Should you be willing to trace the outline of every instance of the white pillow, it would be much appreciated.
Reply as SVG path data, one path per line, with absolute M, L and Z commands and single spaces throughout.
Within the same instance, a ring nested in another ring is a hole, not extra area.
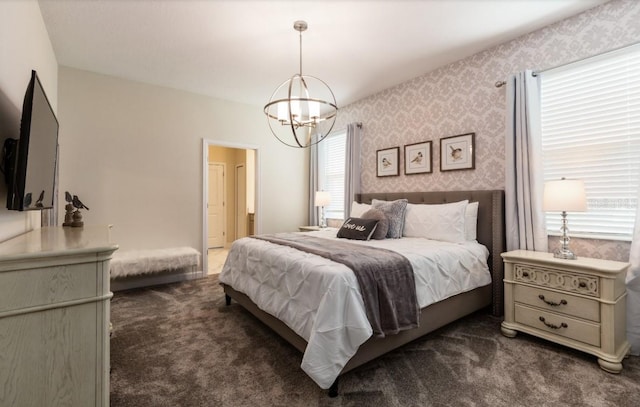
M 403 235 L 407 237 L 418 237 L 456 243 L 460 243 L 466 241 L 465 228 L 465 215 L 468 204 L 468 200 L 458 202 L 445 204 L 408 204 L 406 209 L 404 231 Z
M 373 207 L 369 204 L 365 204 L 354 201 L 352 203 L 350 217 L 354 217 L 359 218 L 367 211 Z
M 477 222 L 479 202 L 471 202 L 466 206 L 465 219 L 465 235 L 467 241 L 475 241 L 477 238 Z

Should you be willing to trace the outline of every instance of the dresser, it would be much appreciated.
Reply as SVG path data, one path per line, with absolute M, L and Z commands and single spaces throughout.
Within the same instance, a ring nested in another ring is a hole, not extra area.
M 110 227 L 85 227 L 79 228 L 48 227 L 29 232 L 0 244 L 0 406 L 30 407 L 55 406 L 76 407 L 109 407 L 109 301 L 112 295 L 109 288 L 109 260 L 118 246 L 110 242 Z
M 519 250 L 501 254 L 504 262 L 505 314 L 501 329 L 504 336 L 513 337 L 520 331 L 595 355 L 601 368 L 609 373 L 619 373 L 622 369 L 621 362 L 630 349 L 626 336 L 626 294 L 625 279 L 629 263 L 585 258 L 570 260 L 554 258 L 552 253 Z

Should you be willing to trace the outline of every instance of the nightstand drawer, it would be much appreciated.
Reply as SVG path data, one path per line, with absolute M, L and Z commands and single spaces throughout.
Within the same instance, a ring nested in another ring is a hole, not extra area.
M 537 329 L 585 343 L 596 347 L 600 347 L 600 324 L 578 320 L 565 315 L 548 312 L 538 309 L 531 308 L 521 304 L 515 304 L 515 322 Z
M 515 301 L 547 310 L 597 322 L 600 322 L 600 306 L 597 300 L 579 297 L 566 293 L 561 293 L 540 288 L 521 285 L 514 286 Z
M 518 282 L 522 282 L 577 293 L 594 297 L 600 297 L 599 281 L 598 277 L 574 273 L 536 266 L 524 264 L 515 264 L 514 279 Z

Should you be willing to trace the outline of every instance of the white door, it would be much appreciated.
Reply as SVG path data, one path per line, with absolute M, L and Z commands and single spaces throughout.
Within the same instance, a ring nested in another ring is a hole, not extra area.
M 238 239 L 247 236 L 247 215 L 246 188 L 246 169 L 244 165 L 237 165 L 236 169 L 236 239 Z
M 208 213 L 208 248 L 224 247 L 225 231 L 226 226 L 225 217 L 225 204 L 224 193 L 225 189 L 224 164 L 220 163 L 209 163 L 208 177 L 209 189 L 207 209 Z

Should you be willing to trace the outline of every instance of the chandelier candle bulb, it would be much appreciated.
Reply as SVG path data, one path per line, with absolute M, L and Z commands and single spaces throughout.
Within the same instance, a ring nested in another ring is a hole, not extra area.
M 317 121 L 317 120 L 320 116 L 320 108 L 319 103 L 314 101 L 310 101 L 309 104 L 309 119 L 313 121 Z
M 289 119 L 288 103 L 286 102 L 279 102 L 277 105 L 277 114 L 278 120 L 282 123 L 288 121 Z

